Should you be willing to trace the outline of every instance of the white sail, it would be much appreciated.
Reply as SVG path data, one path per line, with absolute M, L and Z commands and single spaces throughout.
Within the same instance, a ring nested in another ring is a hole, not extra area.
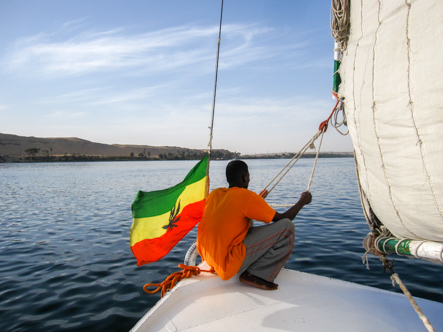
M 370 1 L 350 1 L 350 34 L 339 71 L 342 82 L 339 89 L 339 97 L 343 98 L 350 132 L 354 147 L 359 181 L 363 204 L 368 216 L 370 207 L 379 220 L 398 238 L 422 239 L 443 242 L 443 0 L 374 0 Z

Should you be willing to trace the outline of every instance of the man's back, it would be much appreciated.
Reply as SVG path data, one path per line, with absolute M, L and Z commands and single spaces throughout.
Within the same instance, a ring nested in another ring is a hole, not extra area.
M 270 222 L 275 214 L 275 210 L 270 207 L 263 199 L 253 192 L 244 188 L 234 187 L 232 188 L 220 188 L 213 190 L 207 199 L 205 206 L 205 211 L 198 227 L 198 249 L 200 254 L 205 261 L 214 268 L 223 280 L 227 280 L 237 273 L 242 264 L 246 253 L 246 249 L 243 242 L 249 228 L 249 220 L 253 219 L 266 222 Z

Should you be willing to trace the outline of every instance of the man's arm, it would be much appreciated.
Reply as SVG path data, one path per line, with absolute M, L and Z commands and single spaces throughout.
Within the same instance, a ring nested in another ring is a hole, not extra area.
M 299 201 L 293 206 L 290 209 L 283 213 L 276 212 L 276 213 L 272 221 L 277 221 L 286 218 L 290 218 L 288 219 L 293 220 L 301 209 L 312 201 L 312 196 L 310 192 L 303 192 L 300 197 Z

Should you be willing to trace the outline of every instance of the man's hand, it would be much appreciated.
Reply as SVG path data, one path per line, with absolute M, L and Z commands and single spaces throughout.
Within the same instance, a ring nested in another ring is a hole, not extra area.
M 303 207 L 304 206 L 308 204 L 312 201 L 312 197 L 311 193 L 308 191 L 302 193 L 298 202 L 288 210 L 284 213 L 281 214 L 277 212 L 275 214 L 273 221 L 277 221 L 286 218 L 290 218 L 288 219 L 292 220 L 296 217 L 298 213 Z
M 311 203 L 312 199 L 312 195 L 308 190 L 307 192 L 303 192 L 300 197 L 299 202 L 304 205 Z

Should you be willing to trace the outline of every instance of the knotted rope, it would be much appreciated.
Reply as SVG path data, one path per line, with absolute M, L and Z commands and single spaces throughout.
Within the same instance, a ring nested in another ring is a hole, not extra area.
M 182 269 L 182 271 L 178 271 L 173 273 L 169 276 L 161 283 L 149 283 L 144 285 L 143 289 L 146 293 L 151 294 L 157 293 L 161 289 L 161 297 L 163 297 L 165 293 L 171 289 L 180 281 L 185 278 L 189 278 L 194 275 L 198 275 L 202 272 L 215 273 L 214 269 L 212 268 L 209 270 L 203 270 L 196 266 L 188 266 L 183 264 L 179 264 L 178 267 Z M 148 290 L 147 287 L 156 287 L 156 290 Z

